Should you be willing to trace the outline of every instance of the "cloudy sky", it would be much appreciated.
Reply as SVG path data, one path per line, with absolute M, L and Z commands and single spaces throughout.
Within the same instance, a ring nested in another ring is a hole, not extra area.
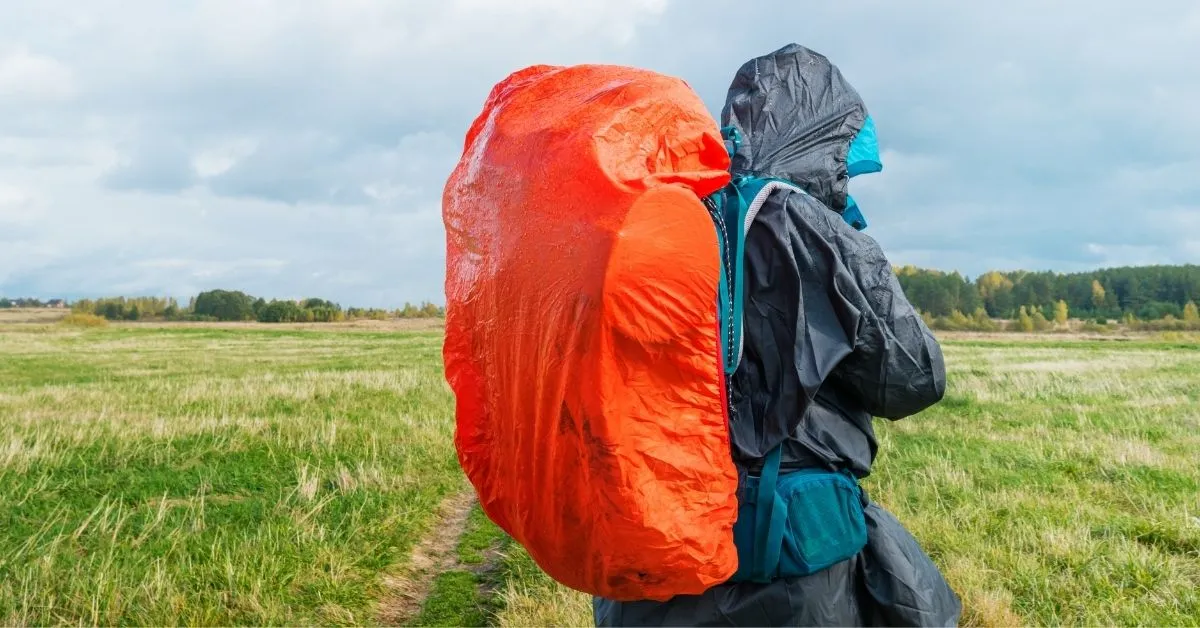
M 0 3 L 0 295 L 70 297 L 122 294 L 187 295 L 218 286 L 270 297 L 323 296 L 349 305 L 384 306 L 442 298 L 444 236 L 440 216 L 440 190 L 461 149 L 463 135 L 491 86 L 510 72 L 530 64 L 600 62 L 636 65 L 683 77 L 718 113 L 729 81 L 741 62 L 795 41 L 829 56 L 862 94 L 878 125 L 886 170 L 851 185 L 891 260 L 976 274 L 993 267 L 1068 270 L 1127 264 L 1200 262 L 1200 4 L 1189 0 L 1057 2 L 837 2 L 670 0 L 215 0 L 200 2 L 144 0 L 37 0 Z

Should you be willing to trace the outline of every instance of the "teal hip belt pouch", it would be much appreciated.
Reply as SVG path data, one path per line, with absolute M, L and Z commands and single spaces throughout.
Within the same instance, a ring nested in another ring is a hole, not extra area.
M 766 458 L 760 477 L 747 476 L 734 533 L 740 566 L 730 582 L 751 582 L 766 583 L 776 579 L 804 576 L 816 573 L 857 554 L 867 543 L 863 493 L 852 474 L 818 469 L 802 469 L 780 475 L 781 446 L 774 448 Z

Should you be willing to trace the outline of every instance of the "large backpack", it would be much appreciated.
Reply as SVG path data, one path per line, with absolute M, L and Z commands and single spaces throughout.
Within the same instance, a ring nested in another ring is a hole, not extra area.
M 442 206 L 447 236 L 445 369 L 456 400 L 456 447 L 461 464 L 489 518 L 511 535 L 552 578 L 578 590 L 618 600 L 659 599 L 702 591 L 733 576 L 738 563 L 733 531 L 738 509 L 738 476 L 730 452 L 719 296 L 722 264 L 717 232 L 703 200 L 729 183 L 729 157 L 716 122 L 685 82 L 645 70 L 587 64 L 571 67 L 536 66 L 516 73 L 495 86 L 467 135 L 463 156 L 446 184 Z
M 796 536 L 796 526 L 846 509 L 853 483 L 836 474 L 811 473 L 779 481 L 779 448 L 771 453 L 760 476 L 740 481 L 730 452 L 728 380 L 741 358 L 742 253 L 747 230 L 765 199 L 787 181 L 740 176 L 731 180 L 728 138 L 736 150 L 737 134 L 723 133 L 696 94 L 683 81 L 640 69 L 585 64 L 571 67 L 532 66 L 496 84 L 467 135 L 463 156 L 445 186 L 443 212 L 447 236 L 445 369 L 456 400 L 455 449 L 488 517 L 521 544 L 548 575 L 571 588 L 613 600 L 662 600 L 703 591 L 728 580 L 762 580 L 813 572 L 850 549 Z

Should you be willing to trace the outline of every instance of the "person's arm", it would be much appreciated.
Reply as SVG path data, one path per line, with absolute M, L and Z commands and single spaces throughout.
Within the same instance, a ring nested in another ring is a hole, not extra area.
M 894 419 L 912 414 L 941 399 L 945 383 L 940 348 L 902 294 L 877 243 L 847 226 L 842 218 L 808 195 L 792 192 L 779 200 L 771 199 L 762 208 L 747 235 L 744 355 L 733 381 L 735 416 L 731 434 L 737 449 L 750 457 L 760 457 L 796 430 L 822 386 L 838 386 L 872 415 Z
M 889 262 L 877 242 L 865 234 L 846 229 L 841 241 L 841 257 L 853 286 L 846 286 L 846 291 L 857 297 L 859 315 L 852 353 L 841 362 L 831 375 L 832 379 L 849 388 L 863 403 L 865 409 L 874 416 L 895 420 L 916 414 L 941 401 L 947 388 L 943 354 L 937 341 L 918 313 L 906 298 Z
M 939 402 L 945 393 L 946 382 L 944 362 L 940 346 L 920 316 L 906 298 L 883 251 L 873 238 L 850 227 L 840 217 L 810 197 L 794 194 L 787 199 L 792 229 L 793 250 L 798 252 L 802 297 L 801 328 L 795 337 L 798 342 L 828 344 L 828 339 L 837 339 L 834 344 L 847 343 L 844 352 L 835 353 L 815 347 L 797 346 L 798 355 L 814 353 L 836 358 L 836 363 L 816 370 L 800 368 L 814 380 L 807 388 L 827 382 L 844 388 L 862 403 L 862 408 L 874 416 L 893 420 L 911 416 Z

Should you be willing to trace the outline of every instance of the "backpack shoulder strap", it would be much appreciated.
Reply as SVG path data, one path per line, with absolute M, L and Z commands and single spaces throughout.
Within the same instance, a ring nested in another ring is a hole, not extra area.
M 768 198 L 776 191 L 783 190 L 805 193 L 802 189 L 783 179 L 736 172 L 730 183 L 711 197 L 709 207 L 717 224 L 722 256 L 721 301 L 720 309 L 723 323 L 722 344 L 726 375 L 733 375 L 743 355 L 742 325 L 743 321 L 744 279 L 744 250 L 746 237 L 753 222 Z M 741 135 L 735 127 L 724 127 L 721 133 L 728 143 L 731 157 L 736 154 L 741 145 Z

